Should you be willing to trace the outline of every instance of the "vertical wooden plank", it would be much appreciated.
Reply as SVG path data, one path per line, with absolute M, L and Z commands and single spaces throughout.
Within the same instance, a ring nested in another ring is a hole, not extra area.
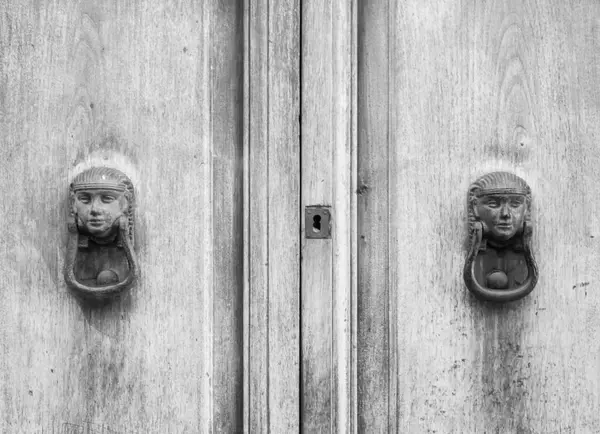
M 236 0 L 221 1 L 216 5 L 212 27 L 211 66 L 212 96 L 210 110 L 214 120 L 212 134 L 214 187 L 212 199 L 214 216 L 213 229 L 214 248 L 213 252 L 215 276 L 212 286 L 214 299 L 213 326 L 213 365 L 214 432 L 243 432 L 242 351 L 243 327 L 242 323 L 243 271 L 243 197 L 242 148 L 242 94 L 243 90 L 242 69 L 243 36 L 241 32 L 243 15 L 242 4 Z M 223 56 L 224 51 L 233 55 Z
M 249 346 L 246 364 L 248 388 L 245 404 L 247 416 L 245 432 L 269 433 L 269 400 L 270 396 L 269 375 L 270 369 L 268 348 L 269 344 L 269 289 L 268 274 L 269 264 L 268 241 L 268 228 L 264 217 L 269 215 L 268 163 L 269 135 L 269 95 L 268 18 L 269 14 L 268 2 L 247 2 L 247 59 L 246 64 L 248 71 L 247 83 L 245 89 L 248 96 L 246 155 L 248 159 L 246 182 L 248 186 L 248 210 L 246 214 L 248 218 L 248 281 L 245 288 L 249 305 L 248 327 L 245 338 Z
M 335 234 L 333 241 L 333 404 L 333 432 L 356 432 L 356 401 L 355 392 L 356 357 L 352 346 L 355 335 L 355 319 L 353 314 L 356 304 L 357 228 L 356 209 L 353 203 L 356 189 L 356 124 L 355 112 L 356 96 L 356 52 L 355 48 L 357 7 L 355 1 L 339 1 L 333 3 L 332 13 L 333 57 L 333 98 L 332 102 L 333 120 L 333 204 L 337 218 Z
M 245 433 L 249 431 L 251 419 L 250 396 L 251 384 L 256 384 L 250 376 L 252 356 L 251 350 L 254 348 L 250 341 L 251 335 L 251 324 L 260 318 L 251 316 L 251 307 L 250 284 L 253 278 L 250 272 L 252 248 L 250 227 L 252 224 L 250 210 L 251 201 L 250 196 L 250 159 L 251 155 L 250 148 L 250 112 L 251 102 L 250 98 L 251 68 L 250 53 L 251 41 L 251 11 L 250 2 L 245 1 L 243 5 L 242 27 L 243 31 L 243 83 L 242 102 L 243 112 L 242 117 L 243 133 L 243 216 L 245 224 L 243 226 L 243 347 L 243 428 Z M 257 338 L 252 335 L 253 340 Z
M 250 2 L 248 9 L 248 82 L 248 159 L 249 173 L 246 181 L 249 189 L 249 253 L 247 292 L 249 301 L 249 322 L 246 336 L 249 341 L 247 368 L 248 373 L 247 432 L 294 432 L 299 430 L 299 351 L 300 347 L 299 312 L 299 226 L 300 193 L 299 104 L 299 4 L 296 0 L 277 2 L 261 0 Z
M 389 229 L 388 183 L 389 161 L 388 121 L 389 116 L 388 99 L 388 19 L 389 9 L 387 3 L 364 1 L 359 4 L 358 17 L 358 114 L 358 201 L 358 283 L 357 306 L 358 311 L 357 326 L 357 382 L 358 432 L 382 432 L 388 430 L 388 406 L 390 402 L 390 367 L 389 312 L 390 288 L 388 279 L 389 261 L 388 239 Z
M 18 1 L 0 5 L 0 133 L 2 161 L 0 184 L 12 206 L 2 205 L 2 214 L 13 229 L 0 237 L 0 258 L 3 301 L 0 337 L 2 377 L 0 399 L 0 431 L 12 432 L 234 432 L 242 429 L 241 286 L 242 221 L 241 180 L 241 43 L 241 6 L 236 2 L 162 2 L 158 5 L 139 2 L 37 2 L 35 6 Z M 126 299 L 99 310 L 79 305 L 66 290 L 62 274 L 68 180 L 74 173 L 92 165 L 109 165 L 122 170 L 133 179 L 137 196 L 137 247 L 142 277 Z
M 355 9 L 353 2 L 335 1 L 331 3 L 306 2 L 302 6 L 302 211 L 311 204 L 332 207 L 332 239 L 304 239 L 302 243 L 302 307 L 301 312 L 302 336 L 302 432 L 352 432 L 354 428 L 353 368 L 352 341 L 352 277 L 355 246 L 355 216 L 351 215 L 355 180 L 353 176 L 352 154 L 355 144 L 352 113 L 354 69 L 353 44 L 353 20 Z M 302 220 L 302 235 L 306 228 Z
M 199 51 L 201 55 L 197 60 L 198 75 L 197 82 L 197 97 L 200 104 L 200 121 L 197 130 L 201 145 L 196 157 L 200 156 L 200 176 L 207 184 L 193 197 L 200 203 L 213 205 L 212 194 L 214 178 L 212 152 L 213 154 L 213 129 L 211 111 L 211 68 L 213 64 L 210 57 L 211 47 L 212 20 L 210 4 L 208 7 L 201 7 L 198 19 L 202 34 L 199 43 Z M 213 322 L 208 318 L 214 318 L 214 292 L 210 291 L 200 291 L 201 297 L 201 317 L 206 319 L 198 324 L 200 331 L 199 346 L 203 349 L 200 359 L 199 393 L 200 397 L 198 408 L 198 428 L 212 433 L 214 424 L 214 402 L 213 395 L 214 353 L 212 343 L 214 332 Z M 198 276 L 201 288 L 212 288 L 214 283 L 214 276 L 213 257 L 209 251 L 202 251 L 198 261 L 199 271 Z M 214 206 L 201 207 L 196 211 L 197 219 L 201 223 L 195 235 L 213 241 Z M 212 245 L 208 248 L 212 250 Z
M 374 216 L 369 220 L 376 235 L 389 228 L 389 271 L 379 271 L 390 279 L 388 289 L 383 276 L 378 279 L 382 299 L 390 291 L 389 305 L 366 305 L 372 290 L 359 275 L 359 342 L 359 372 L 358 376 L 359 424 L 369 418 L 370 427 L 402 432 L 598 432 L 600 424 L 597 408 L 600 402 L 600 348 L 596 343 L 599 329 L 597 279 L 599 274 L 597 181 L 599 114 L 598 102 L 600 5 L 595 2 L 504 1 L 492 2 L 436 2 L 435 6 L 419 1 L 397 2 L 389 13 L 389 57 L 385 59 L 384 39 L 372 37 L 385 24 L 365 5 L 359 37 L 359 171 L 379 160 L 385 142 L 389 147 L 389 191 L 377 200 L 389 199 L 389 222 Z M 526 299 L 497 307 L 471 299 L 460 274 L 465 258 L 466 215 L 465 195 L 470 181 L 492 170 L 508 170 L 526 179 L 534 190 L 534 248 L 541 276 L 535 291 Z M 390 373 L 389 404 L 374 400 L 378 413 L 360 404 L 366 389 Z M 385 255 L 359 244 L 359 262 L 373 268 L 385 264 Z M 378 341 L 366 341 L 360 327 L 371 326 L 381 334 L 390 331 L 389 356 Z M 381 84 L 389 67 L 388 93 L 367 86 L 369 77 L 379 71 Z M 380 365 L 362 366 L 360 354 L 371 354 Z M 380 133 L 380 148 L 368 148 L 368 137 Z M 384 105 L 389 108 L 389 129 L 383 127 Z M 375 112 L 379 123 L 366 123 Z
M 351 341 L 350 381 L 350 412 L 351 432 L 358 432 L 358 322 L 358 260 L 359 250 L 358 245 L 360 237 L 358 231 L 358 149 L 359 145 L 358 136 L 358 34 L 359 27 L 358 14 L 360 9 L 356 0 L 353 4 L 352 16 L 351 53 L 352 62 L 351 71 L 351 100 L 350 104 L 351 114 L 351 138 L 353 145 L 351 149 L 351 165 L 352 169 L 351 180 L 351 187 L 350 214 L 352 221 L 352 226 L 350 230 L 350 239 L 352 247 L 351 255 L 350 290 L 351 303 L 350 316 Z
M 335 407 L 333 392 L 333 318 L 332 239 L 306 239 L 304 213 L 308 205 L 322 205 L 331 209 L 333 194 L 333 154 L 334 150 L 333 135 L 333 89 L 332 64 L 333 36 L 331 30 L 333 24 L 332 2 L 304 2 L 302 10 L 302 140 L 302 208 L 302 270 L 301 283 L 302 301 L 301 312 L 302 334 L 301 408 L 303 432 L 332 432 L 334 428 L 333 412 Z M 332 209 L 332 224 L 337 225 L 337 212 Z M 312 230 L 312 222 L 307 222 L 308 230 Z
M 269 29 L 269 139 L 268 179 L 269 191 L 268 227 L 269 231 L 269 329 L 270 403 L 270 428 L 272 432 L 297 432 L 299 428 L 299 351 L 300 347 L 299 310 L 300 282 L 299 255 L 300 247 L 298 230 L 300 226 L 299 217 L 300 200 L 299 163 L 300 159 L 299 138 L 300 132 L 299 58 L 300 12 L 298 0 L 270 2 Z

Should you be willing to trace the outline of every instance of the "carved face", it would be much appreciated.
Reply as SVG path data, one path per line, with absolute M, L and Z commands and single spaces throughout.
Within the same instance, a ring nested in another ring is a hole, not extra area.
M 526 199 L 524 195 L 518 194 L 495 194 L 493 195 L 485 195 L 477 199 L 474 209 L 475 215 L 483 222 L 486 233 L 497 240 L 507 241 L 520 231 L 522 230 L 527 208 Z
M 122 193 L 113 190 L 93 189 L 87 190 L 80 190 L 75 193 L 74 206 L 74 211 L 78 216 L 80 228 L 90 234 L 100 239 L 109 237 L 114 235 L 118 228 L 117 221 L 127 208 L 127 201 Z

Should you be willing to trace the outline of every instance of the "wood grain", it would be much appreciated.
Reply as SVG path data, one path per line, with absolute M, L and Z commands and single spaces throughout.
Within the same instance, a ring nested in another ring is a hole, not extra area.
M 248 225 L 246 232 L 249 238 L 246 247 L 248 253 L 246 295 L 249 304 L 245 338 L 247 342 L 245 401 L 246 431 L 251 432 L 298 432 L 300 423 L 299 402 L 300 345 L 299 302 L 300 294 L 299 257 L 300 164 L 299 118 L 300 110 L 299 51 L 300 17 L 299 2 L 295 0 L 275 2 L 260 0 L 250 2 L 246 9 L 247 40 L 245 45 L 248 56 L 246 63 L 247 115 L 246 156 L 248 170 L 246 180 Z
M 304 220 L 306 206 L 319 205 L 331 208 L 333 192 L 332 166 L 334 145 L 332 141 L 332 64 L 331 60 L 332 42 L 332 18 L 331 3 L 303 3 L 302 16 L 302 81 L 305 85 L 302 89 L 302 208 L 302 275 L 301 280 L 302 296 L 301 311 L 302 333 L 302 389 L 302 432 L 332 431 L 332 418 L 333 398 L 332 359 L 333 334 L 332 239 L 307 239 L 304 235 L 306 228 L 312 230 L 313 222 Z M 338 216 L 332 215 L 333 225 Z
M 600 348 L 596 343 L 600 324 L 598 286 L 599 271 L 597 181 L 599 122 L 599 40 L 600 6 L 597 2 L 504 1 L 488 2 L 436 2 L 435 7 L 420 1 L 397 2 L 388 12 L 377 2 L 365 2 L 359 17 L 359 190 L 365 191 L 358 203 L 359 235 L 366 237 L 359 245 L 358 352 L 358 427 L 390 432 L 523 433 L 594 432 L 600 431 Z M 539 265 L 540 279 L 534 292 L 524 300 L 501 306 L 493 306 L 471 299 L 460 276 L 465 257 L 466 219 L 466 192 L 470 181 L 492 170 L 510 170 L 525 179 L 533 189 L 534 252 Z
M 213 176 L 214 188 L 211 199 L 213 206 L 213 268 L 216 272 L 212 284 L 214 300 L 213 325 L 213 398 L 215 402 L 213 432 L 241 432 L 243 428 L 243 380 L 242 376 L 243 358 L 241 345 L 243 337 L 242 317 L 243 277 L 243 174 L 241 169 L 242 155 L 242 60 L 243 38 L 241 33 L 243 14 L 242 5 L 236 1 L 217 2 L 212 22 L 211 68 L 212 92 L 211 105 L 208 109 L 212 116 Z
M 388 428 L 389 408 L 393 403 L 392 391 L 394 382 L 390 364 L 390 290 L 389 274 L 390 264 L 389 236 L 390 232 L 390 205 L 388 195 L 390 163 L 390 145 L 388 139 L 389 118 L 388 97 L 389 93 L 388 56 L 388 6 L 372 2 L 361 2 L 358 11 L 358 78 L 357 103 L 358 140 L 357 219 L 358 240 L 357 349 L 357 432 L 386 432 Z
M 352 215 L 352 199 L 355 181 L 352 162 L 355 141 L 352 116 L 354 67 L 353 44 L 355 7 L 353 2 L 304 2 L 302 13 L 302 159 L 302 216 L 307 206 L 316 205 L 332 207 L 332 239 L 302 239 L 302 304 L 301 312 L 302 334 L 302 432 L 353 432 L 354 423 L 352 328 L 352 301 L 355 230 L 356 217 Z M 306 232 L 302 221 L 302 235 Z
M 242 6 L 233 1 L 103 2 L 40 1 L 32 5 L 26 2 L 3 2 L 0 8 L 0 40 L 1 186 L 5 194 L 1 212 L 8 229 L 1 234 L 2 294 L 0 344 L 2 349 L 1 368 L 0 431 L 13 433 L 50 432 L 234 432 L 242 430 L 242 376 L 241 267 L 242 244 L 241 27 Z M 76 172 L 92 165 L 110 165 L 130 175 L 137 194 L 137 252 L 142 276 L 128 298 L 99 310 L 79 305 L 67 291 L 62 276 L 65 246 L 68 181 Z
M 298 0 L 258 0 L 242 5 L 233 1 L 123 2 L 14 1 L 0 5 L 0 184 L 5 194 L 1 210 L 6 230 L 0 236 L 1 287 L 0 322 L 0 429 L 9 432 L 286 432 L 309 431 L 505 433 L 600 432 L 600 333 L 598 179 L 600 123 L 600 5 L 591 1 L 500 0 L 493 2 L 359 2 L 357 10 L 351 5 L 303 3 L 302 29 Z M 130 297 L 103 309 L 90 309 L 75 302 L 63 283 L 67 181 L 79 170 L 102 163 L 125 171 L 136 185 L 138 252 L 142 276 Z M 534 250 L 540 269 L 540 282 L 529 298 L 506 306 L 492 306 L 471 299 L 461 279 L 466 231 L 466 190 L 471 180 L 491 170 L 512 170 L 534 189 Z M 333 205 L 333 238 L 321 244 L 300 243 L 301 206 L 318 202 Z M 302 152 L 300 148 L 300 34 L 302 39 Z M 245 54 L 245 114 L 241 113 L 242 50 Z M 242 48 L 242 6 L 246 41 Z M 242 162 L 242 126 L 246 128 Z M 242 339 L 246 357 L 242 372 Z
M 245 432 L 268 433 L 270 424 L 269 355 L 269 276 L 268 227 L 265 223 L 265 216 L 269 216 L 268 161 L 269 139 L 269 107 L 268 14 L 268 2 L 247 2 L 246 10 L 245 71 L 246 115 L 244 157 L 248 160 L 245 178 L 246 189 L 245 214 L 248 221 L 246 227 L 247 277 L 244 290 L 247 304 L 244 339 L 247 345 L 244 361 L 245 365 L 245 393 L 244 400 Z

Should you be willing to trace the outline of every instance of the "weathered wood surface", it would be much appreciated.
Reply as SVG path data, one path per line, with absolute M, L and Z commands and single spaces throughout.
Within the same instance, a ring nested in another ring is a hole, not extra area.
M 393 291 L 390 284 L 390 210 L 391 206 L 388 195 L 390 146 L 388 142 L 389 117 L 388 108 L 389 81 L 388 66 L 388 6 L 373 2 L 360 2 L 358 12 L 358 87 L 357 91 L 358 119 L 358 176 L 357 183 L 358 229 L 357 360 L 357 432 L 386 432 L 388 417 L 392 420 L 393 414 L 388 415 L 388 408 L 394 408 L 393 384 L 395 380 L 390 363 L 390 327 L 393 323 L 389 319 L 393 314 L 390 307 Z M 403 213 L 401 217 L 407 219 L 410 215 Z
M 281 1 L 257 0 L 246 5 L 245 82 L 245 155 L 247 174 L 245 178 L 246 206 L 246 241 L 245 245 L 247 278 L 245 282 L 245 364 L 244 408 L 245 430 L 252 433 L 287 433 L 298 432 L 300 424 L 300 314 L 300 232 L 299 210 L 300 206 L 300 64 L 300 8 L 298 0 L 285 0 Z
M 158 433 L 236 432 L 242 429 L 242 164 L 241 106 L 242 78 L 242 6 L 234 1 L 94 2 L 94 1 L 1 2 L 0 8 L 0 185 L 3 191 L 1 248 L 0 367 L 0 431 L 14 433 L 52 432 L 69 433 L 91 432 Z M 137 253 L 142 276 L 128 298 L 102 309 L 90 309 L 78 304 L 66 289 L 62 276 L 66 237 L 66 202 L 69 177 L 82 168 L 100 164 L 112 166 L 131 176 L 137 194 Z
M 416 0 L 385 4 L 375 1 L 362 2 L 358 15 L 359 246 L 358 295 L 358 432 L 519 433 L 591 433 L 600 431 L 600 281 L 598 175 L 600 124 L 600 3 L 589 1 L 515 1 L 474 2 L 436 1 L 435 6 Z M 466 193 L 470 181 L 491 170 L 513 170 L 533 187 L 534 252 L 539 266 L 540 281 L 528 298 L 501 307 L 475 301 L 464 287 L 461 272 L 465 257 L 466 217 Z
M 302 432 L 354 432 L 354 397 L 352 332 L 353 296 L 356 284 L 353 273 L 355 269 L 355 217 L 352 206 L 355 178 L 352 171 L 355 146 L 353 115 L 355 60 L 354 45 L 355 30 L 354 19 L 356 10 L 353 2 L 334 1 L 330 2 L 304 2 L 302 12 L 302 173 L 302 273 L 301 282 L 302 364 L 301 381 L 302 403 Z M 332 207 L 332 239 L 305 239 L 304 211 L 310 204 Z

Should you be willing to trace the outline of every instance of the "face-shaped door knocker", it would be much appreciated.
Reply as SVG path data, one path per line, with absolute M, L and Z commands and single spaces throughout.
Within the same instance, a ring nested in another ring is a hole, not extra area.
M 117 295 L 132 285 L 137 276 L 137 263 L 133 249 L 134 241 L 134 190 L 130 179 L 123 173 L 115 169 L 103 167 L 93 167 L 81 173 L 74 178 L 70 186 L 70 215 L 68 225 L 69 236 L 65 266 L 65 278 L 67 283 L 79 295 L 86 299 L 97 300 L 105 300 Z
M 463 275 L 467 288 L 479 299 L 498 302 L 506 302 L 519 299 L 530 293 L 537 283 L 538 273 L 537 267 L 531 251 L 531 242 L 532 226 L 530 220 L 531 190 L 524 180 L 509 172 L 493 172 L 480 177 L 470 186 L 468 199 L 469 221 L 469 229 L 471 240 L 470 250 L 465 265 Z

